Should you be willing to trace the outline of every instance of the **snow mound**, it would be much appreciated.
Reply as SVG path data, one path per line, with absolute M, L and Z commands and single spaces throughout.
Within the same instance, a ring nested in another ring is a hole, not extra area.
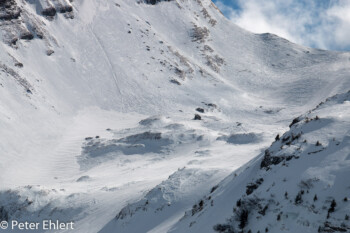
M 221 136 L 216 139 L 219 140 L 226 141 L 227 143 L 236 144 L 243 144 L 256 143 L 260 141 L 261 141 L 262 134 L 250 133 L 244 133 L 240 134 L 232 134 L 228 136 Z
M 39 222 L 46 219 L 57 220 L 64 222 L 78 220 L 83 217 L 81 214 L 82 209 L 87 207 L 85 206 L 89 204 L 77 204 L 77 199 L 83 198 L 84 194 L 67 194 L 64 189 L 56 190 L 58 189 L 49 189 L 38 186 L 26 186 L 0 192 L 0 221 L 4 220 L 7 221 L 16 220 L 18 221 Z M 70 217 L 74 215 L 74 220 Z
M 204 136 L 202 130 L 188 128 L 181 124 L 173 124 L 170 119 L 159 117 L 150 117 L 140 121 L 138 127 L 121 131 L 108 130 L 114 134 L 114 138 L 110 139 L 101 138 L 100 136 L 90 137 L 86 137 L 82 147 L 82 152 L 77 158 L 80 165 L 83 170 L 89 169 L 100 164 L 114 159 L 119 156 L 144 155 L 158 155 L 161 157 L 172 154 L 179 147 L 184 147 L 193 143 L 202 143 L 211 141 L 213 139 Z M 142 131 L 146 129 L 148 131 Z

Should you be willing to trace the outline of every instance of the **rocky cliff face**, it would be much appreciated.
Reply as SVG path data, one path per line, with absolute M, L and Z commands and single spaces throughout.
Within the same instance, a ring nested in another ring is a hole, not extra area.
M 4 0 L 0 2 L 0 29 L 4 42 L 16 48 L 18 40 L 31 40 L 35 38 L 42 39 L 51 37 L 46 30 L 44 21 L 40 18 L 44 15 L 47 19 L 54 20 L 56 13 L 61 13 L 67 18 L 74 18 L 73 8 L 68 0 L 56 0 L 52 1 L 48 0 L 41 0 L 35 1 L 29 0 L 18 3 L 14 0 Z M 36 11 L 31 11 L 28 5 L 33 5 Z

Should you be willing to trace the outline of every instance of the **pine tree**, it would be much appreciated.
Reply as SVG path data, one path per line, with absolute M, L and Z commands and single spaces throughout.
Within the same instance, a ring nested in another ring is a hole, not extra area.
M 239 207 L 241 206 L 241 199 L 240 199 L 236 202 L 236 206 Z
M 281 214 L 278 214 L 277 217 L 277 221 L 280 221 L 281 219 Z
M 303 193 L 299 192 L 296 197 L 295 200 L 295 204 L 301 204 L 303 202 L 302 198 L 302 194 Z
M 243 209 L 240 214 L 239 218 L 240 222 L 239 226 L 241 229 L 245 229 L 244 228 L 246 225 L 248 221 L 248 210 L 244 209 Z
M 331 205 L 328 211 L 329 212 L 331 213 L 335 211 L 335 209 L 336 205 L 337 205 L 335 200 L 333 199 L 331 203 Z

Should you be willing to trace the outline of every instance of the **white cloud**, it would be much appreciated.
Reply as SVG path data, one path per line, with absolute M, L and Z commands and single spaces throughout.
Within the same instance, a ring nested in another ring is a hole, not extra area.
M 343 4 L 334 6 L 327 11 L 327 17 L 332 18 L 336 21 L 336 27 L 334 27 L 334 33 L 335 41 L 338 45 L 339 47 L 344 49 L 346 48 L 350 48 L 350 1 L 344 1 Z
M 241 8 L 240 10 L 235 10 L 224 4 L 223 1 L 217 1 L 216 3 L 221 10 L 235 23 L 243 28 L 256 33 L 263 33 L 268 32 L 273 33 L 297 43 L 317 48 L 341 50 L 350 50 L 350 1 L 338 0 L 330 0 L 326 6 L 319 4 L 323 2 L 319 0 L 267 0 L 263 1 L 259 0 L 236 0 Z

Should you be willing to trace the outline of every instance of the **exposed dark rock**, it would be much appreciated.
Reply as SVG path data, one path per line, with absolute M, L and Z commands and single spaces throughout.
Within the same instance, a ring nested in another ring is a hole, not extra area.
M 297 118 L 293 119 L 292 123 L 288 126 L 290 127 L 299 122 L 300 120 L 298 116 Z
M 46 52 L 47 56 L 51 56 L 54 52 L 53 50 L 47 50 Z
M 175 74 L 177 74 L 180 78 L 184 79 L 186 74 L 184 70 L 182 70 L 177 67 L 173 68 L 175 69 Z
M 49 38 L 49 36 L 44 35 L 47 33 L 44 28 L 45 24 L 40 20 L 40 17 L 37 17 L 29 12 L 27 12 L 26 8 L 18 5 L 16 0 L 0 0 L 0 30 L 2 31 L 3 37 L 2 38 L 4 42 L 13 47 L 17 49 L 17 43 L 19 39 L 26 40 L 31 40 L 36 37 L 40 39 Z M 44 16 L 49 20 L 53 20 L 55 15 L 59 12 L 64 14 L 64 17 L 69 18 L 74 18 L 73 9 L 71 2 L 66 0 L 62 1 L 52 0 L 39 1 L 35 0 L 27 0 L 28 3 L 33 5 L 36 7 L 36 11 L 39 15 Z M 30 15 L 32 17 L 27 17 Z
M 346 226 L 338 226 L 332 225 L 332 223 L 326 221 L 324 224 L 324 226 L 319 228 L 319 232 L 349 232 L 350 228 Z
M 196 111 L 202 113 L 204 113 L 205 110 L 202 108 L 196 108 Z
M 17 62 L 16 61 L 15 66 L 21 68 L 23 67 L 23 64 L 19 62 Z
M 284 159 L 281 157 L 275 156 L 271 156 L 270 152 L 267 150 L 266 149 L 264 157 L 261 163 L 261 168 L 269 168 L 270 165 L 276 165 L 283 161 Z
M 21 13 L 21 10 L 17 5 L 15 0 L 0 0 L 0 20 L 9 20 L 18 19 Z
M 206 63 L 210 68 L 216 72 L 220 72 L 220 68 L 225 62 L 223 58 L 217 55 L 213 56 L 206 55 L 206 57 L 205 55 L 207 61 Z
M 16 37 L 14 38 L 12 38 L 10 42 L 11 45 L 16 45 L 16 44 L 18 40 L 18 38 Z
M 16 71 L 4 64 L 1 64 L 0 62 L 0 72 L 4 72 L 15 79 L 18 84 L 23 87 L 25 91 L 29 93 L 28 90 L 34 90 L 34 89 L 30 83 L 24 78 L 21 77 Z
M 181 85 L 181 83 L 175 79 L 171 79 L 170 82 L 177 85 Z
M 57 12 L 55 8 L 53 7 L 48 7 L 50 8 L 43 9 L 41 13 L 42 13 L 42 15 L 51 17 L 55 16 Z
M 192 212 L 192 216 L 199 212 L 203 210 L 204 202 L 203 200 L 200 200 L 198 204 L 193 205 L 191 212 Z
M 199 27 L 196 25 L 194 25 L 194 27 L 191 32 L 192 41 L 195 42 L 199 42 L 203 43 L 208 36 L 209 36 L 209 32 L 208 28 L 204 27 Z
M 288 141 L 290 138 L 290 136 L 286 136 L 282 138 L 282 142 L 284 143 Z
M 201 120 L 201 116 L 199 114 L 195 114 L 194 120 Z
M 73 10 L 72 6 L 68 5 L 63 5 L 59 7 L 59 12 L 61 13 L 72 12 Z
M 217 108 L 217 105 L 212 103 L 207 103 L 209 104 L 205 103 L 206 106 L 214 108 Z
M 31 40 L 35 37 L 34 36 L 31 32 L 27 31 L 29 32 L 25 32 L 20 35 L 20 39 L 27 40 Z
M 148 4 L 154 5 L 160 2 L 169 2 L 173 0 L 144 0 L 145 3 Z
M 266 152 L 260 166 L 262 168 L 260 169 L 265 168 L 267 171 L 270 167 L 270 165 L 277 165 L 281 163 L 283 161 L 289 161 L 294 158 L 297 159 L 300 157 L 294 155 L 284 156 L 271 156 L 270 154 L 266 154 Z
M 216 185 L 212 187 L 210 193 L 212 193 L 220 186 Z
M 253 190 L 255 190 L 262 184 L 264 180 L 263 178 L 261 178 L 257 179 L 254 183 L 249 183 L 246 187 L 246 194 L 249 195 L 255 191 Z

